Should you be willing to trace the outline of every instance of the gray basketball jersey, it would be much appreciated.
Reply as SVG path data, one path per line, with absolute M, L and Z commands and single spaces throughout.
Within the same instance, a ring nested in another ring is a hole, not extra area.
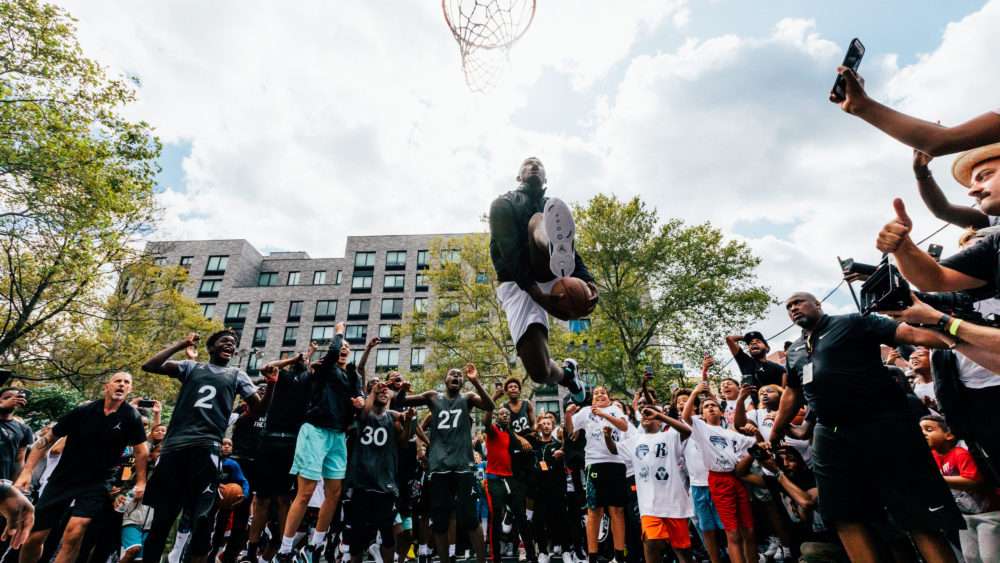
M 397 471 L 399 442 L 391 412 L 387 410 L 378 416 L 371 412 L 357 418 L 357 433 L 354 438 L 354 445 L 350 459 L 350 483 L 356 489 L 381 492 L 398 496 Z
M 450 400 L 445 394 L 440 394 L 429 404 L 432 417 L 430 425 L 430 448 L 428 454 L 428 467 L 430 473 L 441 472 L 468 472 L 472 471 L 473 459 L 470 408 L 468 399 L 463 393 Z
M 214 366 L 210 364 L 185 361 L 180 363 L 182 385 L 160 453 L 164 453 L 190 447 L 217 446 L 221 443 L 231 415 L 237 393 L 244 397 L 254 392 L 255 388 L 247 375 L 238 368 Z

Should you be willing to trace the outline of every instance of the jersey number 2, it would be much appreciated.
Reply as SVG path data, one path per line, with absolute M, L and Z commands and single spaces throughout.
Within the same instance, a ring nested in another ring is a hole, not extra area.
M 200 395 L 204 395 L 196 401 L 193 406 L 199 408 L 209 409 L 213 408 L 209 401 L 210 401 L 217 395 L 217 389 L 213 386 L 209 385 L 205 385 L 198 389 L 197 393 Z
M 461 414 L 461 409 L 456 409 L 452 410 L 443 410 L 439 412 L 439 422 L 436 429 L 442 430 L 453 429 L 458 427 L 459 418 Z

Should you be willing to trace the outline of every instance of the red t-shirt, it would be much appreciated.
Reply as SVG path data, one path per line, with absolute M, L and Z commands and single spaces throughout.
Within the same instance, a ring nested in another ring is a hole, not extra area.
M 980 480 L 980 473 L 972 455 L 964 447 L 956 446 L 944 455 L 934 451 L 931 452 L 943 476 L 958 476 L 972 480 Z M 997 492 L 985 488 L 981 491 L 963 491 L 952 489 L 953 495 L 960 511 L 965 514 L 978 514 L 994 510 L 997 505 Z
M 497 424 L 493 424 L 486 429 L 487 464 L 486 473 L 501 476 L 512 476 L 510 446 L 510 436 L 508 432 L 502 429 Z

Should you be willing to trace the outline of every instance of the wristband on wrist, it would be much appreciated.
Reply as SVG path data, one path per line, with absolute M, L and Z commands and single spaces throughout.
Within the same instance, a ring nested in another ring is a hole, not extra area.
M 955 318 L 951 322 L 948 331 L 949 334 L 953 336 L 957 336 L 958 329 L 962 322 L 962 319 Z
M 946 333 L 949 326 L 953 319 L 950 315 L 943 313 L 936 324 L 936 326 L 939 330 Z

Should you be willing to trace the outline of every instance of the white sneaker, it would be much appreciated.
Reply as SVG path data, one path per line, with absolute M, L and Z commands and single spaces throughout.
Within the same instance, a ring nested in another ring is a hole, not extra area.
M 565 563 L 576 563 L 575 559 L 570 551 L 564 551 L 562 554 L 562 562 Z
M 374 543 L 369 546 L 367 551 L 373 558 L 376 563 L 383 563 L 383 559 L 381 554 L 380 545 L 375 543 Z
M 549 563 L 550 559 L 549 555 L 545 553 L 539 553 L 537 557 L 537 562 L 540 563 Z
M 792 558 L 792 554 L 790 548 L 782 546 L 776 554 L 774 559 L 777 561 L 790 561 Z
M 780 548 L 780 543 L 777 537 L 773 536 L 768 536 L 768 544 L 763 553 L 767 557 L 774 557 Z
M 568 205 L 559 198 L 549 198 L 546 203 L 543 214 L 543 225 L 549 242 L 550 264 L 550 270 L 556 277 L 563 277 L 571 275 L 575 269 L 575 246 L 574 242 L 575 226 L 571 211 Z

